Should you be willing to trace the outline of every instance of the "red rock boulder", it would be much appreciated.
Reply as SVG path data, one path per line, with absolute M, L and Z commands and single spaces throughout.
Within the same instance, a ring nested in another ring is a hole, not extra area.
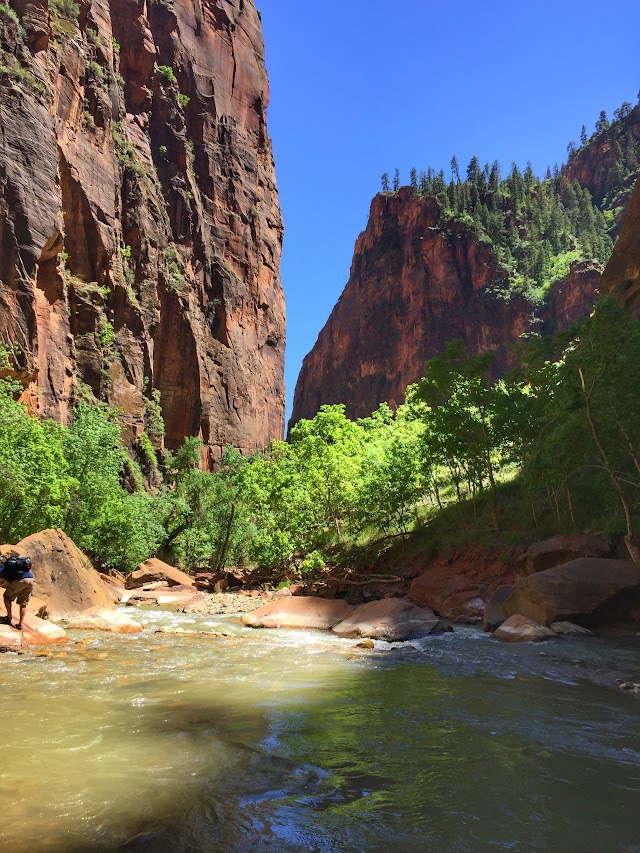
M 23 625 L 23 641 L 25 645 L 34 646 L 61 644 L 68 642 L 68 637 L 65 630 L 59 626 L 49 621 L 41 619 L 31 613 L 27 612 Z
M 127 576 L 125 584 L 126 589 L 137 589 L 158 582 L 166 583 L 169 587 L 176 586 L 187 586 L 192 587 L 194 582 L 193 578 L 180 570 L 155 558 L 151 558 L 142 563 L 134 572 Z
M 14 546 L 9 546 L 13 551 L 30 557 L 33 564 L 33 571 L 35 578 L 34 595 L 44 603 L 50 616 L 86 610 L 93 607 L 113 608 L 113 600 L 105 588 L 100 575 L 93 567 L 88 559 L 61 529 L 49 529 L 27 537 Z
M 436 565 L 419 575 L 412 583 L 410 593 L 411 599 L 417 606 L 430 608 L 440 614 L 452 618 L 464 614 L 465 607 L 468 602 L 478 598 L 480 594 L 479 587 L 467 575 L 454 573 L 451 567 L 446 565 Z
M 340 637 L 379 639 L 390 641 L 402 641 L 429 634 L 443 624 L 430 609 L 421 608 L 403 599 L 391 598 L 383 600 L 370 602 L 359 606 L 345 619 L 333 627 L 332 631 Z
M 483 616 L 483 627 L 485 632 L 494 632 L 507 619 L 507 615 L 504 610 L 504 602 L 509 598 L 515 588 L 510 585 L 500 585 L 495 591 L 490 598 L 486 606 Z
M 285 628 L 329 630 L 349 617 L 355 608 L 340 599 L 333 600 L 311 597 L 298 596 L 282 598 L 272 601 L 257 609 L 245 614 L 242 618 L 243 623 L 249 627 L 258 628 Z
M 555 638 L 557 635 L 551 630 L 520 614 L 516 614 L 507 619 L 493 634 L 494 637 L 509 642 L 538 642 Z
M 611 550 L 609 545 L 601 536 L 587 533 L 578 535 L 558 536 L 536 543 L 527 550 L 525 563 L 527 576 L 571 561 L 580 557 L 591 557 L 600 558 L 607 557 Z
M 22 646 L 22 633 L 14 629 L 7 625 L 0 624 L 0 653 L 11 652 L 17 652 L 21 650 Z
M 61 625 L 67 629 L 97 631 L 104 631 L 119 634 L 136 634 L 141 632 L 144 626 L 133 621 L 121 612 L 111 609 L 103 609 L 98 607 L 81 613 L 68 614 L 60 619 Z
M 640 568 L 630 561 L 589 558 L 580 558 L 556 567 L 539 572 L 529 577 L 517 579 L 513 593 L 503 604 L 506 615 L 521 614 L 547 627 L 556 622 L 570 621 L 588 627 L 622 618 L 640 601 Z

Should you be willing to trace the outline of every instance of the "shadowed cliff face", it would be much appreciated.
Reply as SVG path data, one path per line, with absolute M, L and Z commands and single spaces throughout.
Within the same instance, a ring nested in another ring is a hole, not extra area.
M 39 413 L 64 422 L 83 382 L 95 396 L 121 408 L 125 436 L 133 445 L 144 427 L 145 396 L 160 390 L 168 447 L 176 448 L 188 434 L 201 435 L 207 447 L 205 462 L 214 462 L 227 443 L 248 452 L 282 435 L 284 416 L 284 302 L 279 273 L 282 228 L 266 114 L 268 94 L 260 20 L 252 0 L 139 0 L 82 0 L 78 15 L 42 0 L 12 0 L 13 11 L 0 13 L 0 340 L 12 350 L 13 372 L 36 395 Z
M 640 183 L 638 181 L 625 214 L 619 238 L 609 262 L 602 277 L 602 293 L 614 293 L 635 318 L 640 318 Z
M 489 246 L 478 242 L 464 224 L 452 221 L 447 228 L 440 228 L 437 202 L 430 198 L 417 198 L 408 186 L 395 195 L 378 195 L 373 199 L 368 225 L 357 241 L 349 280 L 311 352 L 306 357 L 297 383 L 291 423 L 314 416 L 322 404 L 345 403 L 348 417 L 366 417 L 384 400 L 395 406 L 403 402 L 406 386 L 422 377 L 426 360 L 440 353 L 449 340 L 462 339 L 470 352 L 494 352 L 496 376 L 515 364 L 514 344 L 525 331 L 557 330 L 576 320 L 595 300 L 600 278 L 600 268 L 590 264 L 575 263 L 567 280 L 555 288 L 545 308 L 537 313 L 525 298 L 504 299 L 498 291 L 507 284 Z

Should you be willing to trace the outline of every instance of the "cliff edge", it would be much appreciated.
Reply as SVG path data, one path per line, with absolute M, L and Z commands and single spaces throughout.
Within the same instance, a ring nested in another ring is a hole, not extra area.
M 266 117 L 269 94 L 259 13 L 251 0 L 15 0 L 0 8 L 0 340 L 10 352 L 11 375 L 22 382 L 33 410 L 66 424 L 74 401 L 85 394 L 120 408 L 125 437 L 133 447 L 149 424 L 149 404 L 159 390 L 168 448 L 176 448 L 187 435 L 201 435 L 206 448 L 204 464 L 213 464 L 227 443 L 249 452 L 282 435 L 284 422 L 284 302 L 279 270 L 283 231 Z

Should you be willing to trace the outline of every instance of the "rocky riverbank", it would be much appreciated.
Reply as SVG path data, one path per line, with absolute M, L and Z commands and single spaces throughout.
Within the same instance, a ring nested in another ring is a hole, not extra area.
M 567 536 L 539 542 L 515 560 L 501 561 L 480 551 L 430 563 L 425 566 L 405 566 L 401 586 L 377 589 L 374 585 L 351 595 L 316 581 L 278 589 L 221 589 L 218 577 L 192 576 L 155 558 L 146 561 L 127 577 L 117 572 L 100 573 L 61 530 L 45 530 L 12 546 L 0 546 L 0 555 L 25 554 L 32 558 L 36 581 L 24 632 L 0 625 L 0 649 L 13 652 L 27 646 L 67 643 L 67 630 L 106 631 L 117 634 L 137 634 L 143 630 L 143 621 L 128 608 L 158 608 L 195 616 L 239 615 L 246 627 L 316 629 L 331 631 L 335 636 L 366 640 L 406 641 L 452 629 L 455 624 L 479 624 L 497 639 L 510 642 L 537 642 L 565 636 L 587 636 L 592 632 L 605 633 L 624 624 L 628 635 L 640 635 L 640 567 L 612 551 L 608 543 L 594 535 Z

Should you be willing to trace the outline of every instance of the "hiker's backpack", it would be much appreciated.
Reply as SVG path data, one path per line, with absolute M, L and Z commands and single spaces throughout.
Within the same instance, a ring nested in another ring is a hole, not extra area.
M 32 563 L 30 558 L 25 556 L 10 556 L 5 561 L 1 577 L 5 580 L 9 581 L 22 580 L 27 573 L 31 572 Z

